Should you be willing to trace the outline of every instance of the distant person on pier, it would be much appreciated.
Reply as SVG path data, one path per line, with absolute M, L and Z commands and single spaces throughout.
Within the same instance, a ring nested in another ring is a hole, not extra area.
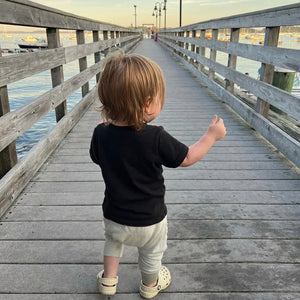
M 188 147 L 174 138 L 160 126 L 148 124 L 159 116 L 165 100 L 165 85 L 162 72 L 158 65 L 148 58 L 135 54 L 126 55 L 119 53 L 108 58 L 105 63 L 98 86 L 98 93 L 102 105 L 100 109 L 102 113 L 103 121 L 95 128 L 91 142 L 90 155 L 93 161 L 100 166 L 105 184 L 105 193 L 102 207 L 104 216 L 105 234 L 104 259 L 104 270 L 97 275 L 99 290 L 103 295 L 115 295 L 118 281 L 117 271 L 119 263 L 123 253 L 123 245 L 127 245 L 137 247 L 139 254 L 138 263 L 141 274 L 140 291 L 141 296 L 147 299 L 153 298 L 162 290 L 166 289 L 171 284 L 171 275 L 169 270 L 161 263 L 163 255 L 167 247 L 167 210 L 164 199 L 165 190 L 162 166 L 173 168 L 189 166 L 201 160 L 217 140 L 222 139 L 226 133 L 223 121 L 215 115 L 205 135 L 193 145 Z

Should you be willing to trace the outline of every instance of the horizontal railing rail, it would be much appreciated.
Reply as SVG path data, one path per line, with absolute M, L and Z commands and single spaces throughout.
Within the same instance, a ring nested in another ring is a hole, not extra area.
M 37 171 L 97 97 L 96 86 L 90 89 L 89 82 L 94 76 L 98 82 L 102 63 L 102 58 L 110 52 L 120 48 L 126 52 L 132 49 L 142 38 L 140 32 L 108 23 L 103 23 L 77 16 L 28 1 L 10 0 L 0 0 L 0 24 L 41 27 L 46 30 L 48 49 L 30 53 L 2 56 L 0 51 L 0 195 L 0 216 L 7 210 Z M 9 85 L 47 70 L 51 71 L 52 88 L 23 106 L 10 112 L 9 91 Z M 55 109 L 57 123 L 50 132 L 37 143 L 23 158 L 18 161 L 16 151 L 15 140 L 23 134 L 50 112 Z M 77 45 L 65 47 L 61 46 L 60 30 L 76 30 Z M 67 80 L 64 80 L 63 66 L 78 59 L 80 72 Z M 82 92 L 82 98 L 71 111 L 67 111 L 67 98 L 81 88 Z M 93 43 L 85 43 L 85 31 L 92 31 Z M 88 55 L 94 55 L 94 64 L 87 66 L 87 59 Z
M 240 15 L 202 22 L 182 27 L 160 31 L 158 35 L 158 41 L 180 59 L 186 67 L 190 70 L 206 85 L 242 117 L 256 130 L 270 142 L 291 161 L 300 167 L 300 131 L 299 127 L 300 113 L 300 98 L 284 90 L 272 85 L 275 67 L 284 68 L 284 72 L 300 72 L 300 50 L 287 48 L 277 47 L 279 40 L 280 31 L 283 26 L 300 26 L 300 3 L 291 5 Z M 260 78 L 256 79 L 237 70 L 238 57 L 261 63 Z M 264 33 L 264 40 L 261 45 L 252 45 L 241 42 L 240 37 L 242 30 L 253 28 L 253 32 L 259 29 Z M 274 109 L 279 109 L 283 115 L 286 114 L 288 119 L 292 121 L 294 131 L 292 135 L 285 132 L 270 116 Z M 229 57 L 225 63 L 221 63 L 216 59 L 219 52 L 225 53 Z M 218 39 L 220 31 L 230 33 L 230 38 L 226 41 Z M 241 88 L 255 96 L 250 98 L 243 98 L 237 87 Z M 270 104 L 272 109 L 270 112 Z
M 95 53 L 99 51 L 108 50 L 115 46 L 125 42 L 134 42 L 141 37 L 133 35 L 121 38 L 115 38 L 108 40 L 102 40 L 97 42 L 84 44 L 75 46 L 56 48 L 42 51 L 24 54 L 20 55 L 8 56 L 2 58 L 0 64 L 0 87 L 14 82 L 50 69 L 58 66 L 63 65 Z

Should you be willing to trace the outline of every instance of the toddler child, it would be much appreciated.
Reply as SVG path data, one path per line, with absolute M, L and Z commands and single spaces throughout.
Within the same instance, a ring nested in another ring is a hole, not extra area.
M 196 143 L 189 148 L 174 138 L 161 127 L 147 124 L 159 116 L 165 100 L 165 85 L 162 72 L 158 65 L 148 58 L 133 54 L 127 55 L 119 53 L 113 55 L 106 59 L 99 81 L 98 90 L 99 98 L 102 104 L 100 109 L 104 121 L 95 128 L 91 142 L 90 155 L 93 161 L 100 166 L 105 184 L 105 193 L 102 207 L 104 216 L 105 234 L 104 259 L 104 270 L 97 275 L 100 294 L 109 295 L 115 295 L 118 281 L 117 270 L 123 251 L 123 245 L 134 246 L 138 248 L 139 255 L 138 262 L 141 274 L 140 291 L 141 296 L 148 299 L 155 297 L 160 291 L 167 288 L 171 282 L 171 276 L 169 271 L 166 267 L 161 265 L 163 254 L 167 247 L 167 210 L 164 200 L 165 189 L 162 166 L 173 168 L 189 166 L 197 162 L 205 155 L 215 142 L 225 136 L 226 130 L 222 120 L 215 115 L 206 134 Z

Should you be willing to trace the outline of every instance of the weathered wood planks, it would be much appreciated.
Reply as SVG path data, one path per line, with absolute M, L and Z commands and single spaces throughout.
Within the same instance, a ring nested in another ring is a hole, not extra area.
M 299 4 L 287 6 L 219 19 L 161 31 L 158 36 L 158 41 L 168 49 L 196 76 L 244 119 L 299 167 L 300 147 L 296 126 L 291 130 L 279 122 L 272 123 L 273 117 L 268 118 L 268 111 L 270 105 L 288 114 L 287 118 L 298 120 L 300 116 L 300 100 L 293 95 L 272 85 L 274 67 L 280 67 L 291 70 L 299 71 L 300 51 L 296 49 L 277 48 L 279 33 L 282 26 L 299 24 L 300 8 Z M 264 46 L 247 45 L 239 42 L 239 30 L 243 28 L 256 28 L 261 26 L 265 28 L 265 37 Z M 262 63 L 260 81 L 240 72 L 236 71 L 236 60 L 238 56 Z M 234 85 L 240 87 L 254 95 L 254 101 L 258 114 L 249 106 L 240 100 L 241 96 L 234 90 Z M 217 36 L 220 29 L 231 30 L 230 42 L 218 41 Z M 216 54 L 218 50 L 229 55 L 227 65 L 216 62 Z M 200 32 L 200 38 L 190 37 L 191 30 L 194 34 L 196 31 Z M 210 49 L 210 58 L 205 57 L 205 48 Z M 208 39 L 204 38 L 209 31 L 212 36 Z M 222 78 L 216 78 L 218 73 Z M 225 84 L 222 79 L 225 78 Z M 293 135 L 289 136 L 292 131 Z
M 230 28 L 253 27 L 267 27 L 278 26 L 278 24 L 285 25 L 299 25 L 299 16 L 300 18 L 299 4 L 297 3 L 295 4 L 289 5 L 263 10 L 227 17 L 202 22 L 180 27 L 178 32 L 184 32 L 194 30 L 202 30 L 214 28 Z M 172 32 L 172 29 L 166 31 Z
M 156 60 L 163 69 L 169 90 L 161 118 L 154 123 L 162 125 L 185 143 L 192 144 L 204 133 L 215 111 L 228 123 L 228 135 L 214 146 L 204 160 L 190 168 L 174 169 L 164 169 L 169 222 L 168 243 L 169 247 L 164 257 L 164 262 L 172 272 L 173 282 L 169 289 L 159 295 L 159 299 L 216 300 L 295 300 L 299 298 L 299 278 L 300 198 L 299 171 L 277 153 L 275 148 L 269 145 L 205 88 L 197 86 L 197 80 L 170 58 L 162 48 L 149 39 L 141 43 L 135 51 Z M 38 299 L 53 300 L 63 299 L 92 300 L 101 299 L 97 292 L 95 275 L 101 269 L 104 238 L 101 208 L 104 187 L 99 168 L 91 162 L 88 152 L 91 133 L 99 121 L 99 114 L 93 110 L 94 104 L 33 179 L 0 222 L 0 251 L 5 254 L 0 257 L 0 300 Z M 120 281 L 115 299 L 130 300 L 139 299 L 138 290 L 139 277 L 136 249 L 126 247 L 119 271 Z
M 216 50 L 231 54 L 248 59 L 278 66 L 283 68 L 287 68 L 292 70 L 299 71 L 300 69 L 299 55 L 299 51 L 294 49 L 280 48 L 268 46 L 260 47 L 262 46 L 235 42 L 224 42 L 222 41 L 205 39 L 204 37 L 197 38 L 173 36 L 169 35 L 160 35 L 170 41 L 182 42 L 184 41 L 204 48 L 212 48 Z M 206 56 L 204 55 L 200 53 L 201 56 Z
M 98 77 L 101 70 L 100 51 L 105 49 L 105 53 L 114 50 L 118 44 L 126 52 L 133 48 L 141 39 L 140 32 L 115 25 L 98 22 L 60 11 L 29 1 L 7 0 L 1 0 L 0 23 L 40 27 L 45 28 L 47 34 L 48 50 L 29 54 L 0 57 L 0 79 L 1 103 L 9 107 L 6 85 L 46 70 L 51 70 L 52 89 L 20 108 L 12 112 L 6 109 L 4 117 L 1 108 L 0 121 L 0 150 L 1 156 L 0 163 L 0 216 L 4 213 L 39 168 L 83 114 L 95 97 L 95 89 L 90 91 L 88 81 L 94 76 Z M 57 110 L 56 115 L 57 126 L 44 138 L 18 163 L 14 144 L 15 140 L 53 109 Z M 61 47 L 59 29 L 76 29 L 78 46 L 65 48 Z M 80 73 L 64 82 L 63 65 L 79 58 Z M 66 99 L 81 87 L 83 100 L 68 114 Z M 84 45 L 84 34 L 86 30 L 93 31 L 93 43 Z M 86 58 L 87 54 L 95 54 L 95 64 L 88 68 Z M 105 37 L 106 41 L 99 41 L 99 34 L 101 30 Z M 108 30 L 110 31 L 110 40 L 106 39 Z
M 273 105 L 279 108 L 290 115 L 295 117 L 296 119 L 300 118 L 300 99 L 296 97 L 285 91 L 275 87 L 268 83 L 265 83 L 261 81 L 258 81 L 240 72 L 234 70 L 221 64 L 216 62 L 212 59 L 210 59 L 203 57 L 198 54 L 182 48 L 178 46 L 173 46 L 177 51 L 185 53 L 187 56 L 191 57 L 201 64 L 210 68 L 211 72 L 216 72 L 221 75 L 224 76 L 241 87 L 264 99 Z M 172 46 L 172 44 L 166 41 L 162 41 L 168 46 Z M 298 52 L 299 57 L 300 50 L 294 50 Z
M 6 85 L 49 69 L 54 68 L 63 64 L 66 64 L 82 57 L 90 55 L 98 51 L 106 50 L 123 41 L 136 42 L 141 36 L 131 35 L 126 37 L 107 40 L 106 41 L 102 40 L 97 42 L 84 44 L 75 46 L 63 47 L 36 52 L 18 55 L 1 57 L 0 60 L 0 86 Z
M 0 12 L 0 18 L 3 23 L 14 25 L 29 26 L 38 27 L 57 28 L 73 30 L 88 30 L 92 31 L 97 30 L 120 30 L 126 32 L 133 30 L 127 28 L 86 18 L 75 15 L 30 1 L 26 0 L 0 0 L 1 11 Z
M 184 65 L 187 68 L 204 83 L 235 111 L 255 129 L 292 161 L 298 166 L 300 165 L 300 143 L 296 140 L 291 137 L 286 133 L 275 125 L 256 112 L 254 110 L 231 94 L 218 84 L 207 77 L 204 73 L 200 72 L 186 61 L 185 60 L 181 60 Z M 300 101 L 288 93 L 288 97 L 295 100 L 295 104 Z M 231 74 L 232 73 L 237 71 L 230 70 Z M 242 74 L 240 76 L 250 77 Z M 218 63 L 212 62 L 210 64 L 216 64 Z M 184 48 L 180 51 L 186 51 Z M 279 93 L 285 93 L 283 90 Z M 223 66 L 220 68 L 228 68 Z M 296 105 L 297 109 L 300 106 Z M 274 87 L 271 88 L 279 90 Z M 177 56 L 180 60 L 180 56 Z M 231 78 L 228 75 L 227 78 Z

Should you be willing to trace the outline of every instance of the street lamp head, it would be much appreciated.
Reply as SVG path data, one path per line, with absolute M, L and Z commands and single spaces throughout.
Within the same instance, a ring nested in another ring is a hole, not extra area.
M 156 11 L 157 10 L 157 6 L 155 4 L 154 10 Z
M 153 10 L 152 16 L 156 16 L 155 15 Z

